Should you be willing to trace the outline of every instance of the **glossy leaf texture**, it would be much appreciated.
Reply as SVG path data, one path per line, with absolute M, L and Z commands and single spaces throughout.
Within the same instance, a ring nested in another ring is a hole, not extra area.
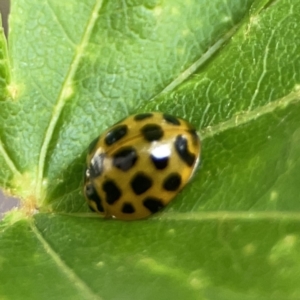
M 299 299 L 300 221 L 299 187 L 300 114 L 300 3 L 295 0 L 268 1 L 264 0 L 163 1 L 159 0 L 131 1 L 101 1 L 15 0 L 12 4 L 8 50 L 2 33 L 0 43 L 0 180 L 2 189 L 21 198 L 23 202 L 21 209 L 8 213 L 0 226 L 0 297 L 7 299 L 40 299 L 46 295 L 48 299 L 60 297 L 64 299 L 233 299 Z M 187 119 L 199 130 L 202 141 L 202 158 L 201 165 L 191 182 L 162 213 L 146 220 L 129 222 L 102 219 L 89 212 L 81 192 L 86 150 L 89 142 L 109 126 L 130 114 L 147 111 L 163 111 Z

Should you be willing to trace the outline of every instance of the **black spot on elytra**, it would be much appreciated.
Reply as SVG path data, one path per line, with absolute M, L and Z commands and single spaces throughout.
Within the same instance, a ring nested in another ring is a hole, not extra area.
M 102 154 L 94 155 L 95 156 L 91 159 L 91 163 L 89 169 L 89 174 L 91 178 L 95 178 L 101 175 L 103 171 L 103 162 L 105 155 L 104 153 L 100 153 Z
M 111 131 L 106 134 L 105 141 L 106 145 L 110 146 L 122 138 L 126 135 L 128 130 L 127 125 L 123 125 L 125 124 L 121 125 L 118 125 L 114 127 Z
M 151 213 L 155 213 L 162 209 L 164 206 L 163 202 L 159 199 L 154 197 L 148 197 L 143 200 L 143 204 Z
M 88 148 L 88 152 L 90 155 L 93 151 L 98 141 L 99 137 L 98 137 L 94 139 L 90 144 Z
M 180 157 L 188 166 L 192 166 L 194 163 L 196 158 L 194 154 L 189 151 L 188 146 L 187 139 L 181 135 L 178 135 L 175 142 L 175 148 L 177 152 Z
M 154 115 L 151 113 L 145 113 L 141 114 L 138 114 L 134 116 L 134 120 L 137 121 L 141 121 L 148 118 L 152 117 Z
M 171 115 L 167 114 L 163 114 L 163 118 L 166 119 L 164 120 L 171 124 L 179 126 L 177 125 L 180 125 L 180 121 L 175 117 Z
M 127 171 L 128 170 L 134 166 L 138 158 L 136 151 L 133 147 L 123 147 L 113 155 L 113 165 L 119 169 L 123 171 Z
M 165 157 L 159 158 L 151 154 L 150 158 L 151 158 L 152 161 L 156 168 L 156 169 L 161 170 L 165 169 L 167 167 L 169 159 L 169 157 Z
M 128 203 L 124 203 L 122 208 L 122 212 L 127 214 L 131 214 L 135 212 L 135 209 L 132 204 Z
M 111 180 L 108 180 L 103 183 L 102 188 L 105 191 L 106 195 L 106 202 L 111 205 L 115 203 L 121 196 L 121 191 L 115 183 Z
M 146 140 L 152 142 L 150 141 L 155 141 L 161 139 L 164 133 L 162 129 L 159 125 L 155 124 L 147 124 L 141 128 L 141 132 Z
M 181 183 L 181 176 L 177 173 L 170 173 L 165 179 L 163 183 L 163 188 L 168 191 L 175 191 L 180 187 Z
M 130 183 L 133 190 L 136 195 L 139 195 L 147 191 L 152 185 L 152 181 L 150 177 L 149 177 L 145 174 L 141 172 L 140 172 L 138 173 L 137 173 Z
M 104 212 L 101 199 L 93 185 L 93 184 L 90 183 L 85 186 L 85 194 L 88 200 L 95 202 L 97 206 L 98 211 L 103 212 Z M 95 211 L 90 205 L 89 206 L 91 210 Z

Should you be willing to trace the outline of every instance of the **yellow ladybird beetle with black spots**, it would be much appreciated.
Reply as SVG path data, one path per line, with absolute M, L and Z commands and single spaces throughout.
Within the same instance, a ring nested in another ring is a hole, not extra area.
M 84 182 L 84 194 L 90 209 L 107 217 L 125 220 L 133 220 L 145 218 L 165 207 L 186 184 L 192 176 L 199 161 L 201 147 L 199 138 L 195 129 L 185 120 L 166 114 L 154 112 L 133 115 L 117 123 L 107 130 L 90 144 Z

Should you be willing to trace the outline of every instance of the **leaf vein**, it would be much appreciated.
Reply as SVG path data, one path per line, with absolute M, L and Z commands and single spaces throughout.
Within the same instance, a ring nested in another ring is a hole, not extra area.
M 221 48 L 224 43 L 230 39 L 239 27 L 241 23 L 238 23 L 238 24 L 234 26 L 226 33 L 214 44 L 197 60 L 181 73 L 170 83 L 161 91 L 151 98 L 149 101 L 152 101 L 157 98 L 161 95 L 169 92 L 173 90 L 189 77 L 193 74 L 203 65 Z
M 283 97 L 273 101 L 263 106 L 255 108 L 251 111 L 246 111 L 234 116 L 228 120 L 220 123 L 213 126 L 209 126 L 201 130 L 200 131 L 201 139 L 203 140 L 235 127 L 245 124 L 262 116 L 273 112 L 277 109 L 284 109 L 287 105 L 299 102 L 300 98 L 300 89 L 294 91 Z
M 166 212 L 153 216 L 149 220 L 158 221 L 171 220 L 176 220 L 195 221 L 220 220 L 220 221 L 233 220 L 279 220 L 300 221 L 300 212 L 278 211 L 203 211 L 199 212 L 188 212 L 184 213 L 180 212 Z M 89 218 L 93 219 L 96 218 L 103 219 L 103 217 L 95 213 L 81 212 L 77 213 L 57 212 L 56 215 L 67 216 L 77 218 Z
M 87 286 L 85 282 L 80 279 L 74 272 L 73 270 L 69 268 L 66 264 L 50 245 L 43 236 L 40 231 L 37 227 L 32 221 L 30 225 L 33 232 L 45 250 L 46 253 L 51 257 L 58 267 L 74 285 L 76 289 L 77 289 L 84 295 L 85 299 L 101 299 L 100 297 L 93 293 L 91 289 Z
M 54 9 L 51 4 L 51 1 L 47 1 L 48 6 L 52 14 L 57 22 L 57 23 L 60 27 L 64 33 L 65 35 L 72 45 L 75 45 L 75 43 L 71 38 L 69 34 L 68 34 L 66 30 L 61 23 L 58 18 L 56 14 Z
M 1 155 L 9 168 L 15 176 L 20 176 L 20 173 L 15 164 L 10 157 L 3 145 L 1 141 L 0 142 L 0 151 Z
M 69 69 L 60 91 L 58 97 L 56 104 L 53 109 L 52 116 L 48 125 L 41 148 L 40 153 L 38 165 L 37 177 L 36 196 L 37 200 L 41 198 L 42 190 L 43 172 L 44 174 L 45 161 L 50 143 L 53 136 L 54 131 L 60 116 L 72 90 L 72 81 L 84 51 L 87 45 L 100 10 L 102 6 L 102 0 L 97 0 L 91 14 L 91 17 L 85 29 L 83 34 L 82 39 L 77 48 L 72 61 Z
M 275 33 L 275 30 L 273 30 L 268 40 L 268 42 L 266 46 L 264 55 L 262 61 L 263 70 L 262 71 L 257 83 L 256 88 L 250 101 L 249 110 L 251 110 L 254 105 L 254 101 L 256 100 L 259 90 L 263 80 L 267 73 L 267 60 L 269 52 L 269 47 Z
M 203 212 L 173 213 L 168 213 L 168 212 L 156 217 L 153 217 L 153 219 L 166 220 L 178 220 L 195 221 L 218 220 L 222 221 L 231 220 L 279 220 L 300 221 L 300 212 L 274 211 L 201 211 Z

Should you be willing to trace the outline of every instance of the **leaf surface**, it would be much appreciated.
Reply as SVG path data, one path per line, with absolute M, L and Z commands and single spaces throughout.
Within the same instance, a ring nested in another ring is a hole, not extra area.
M 23 206 L 7 215 L 0 228 L 0 278 L 6 283 L 0 286 L 0 297 L 9 298 L 39 299 L 47 293 L 47 298 L 98 299 L 233 299 L 299 299 L 299 238 L 300 124 L 300 42 L 298 25 L 300 21 L 300 4 L 293 0 L 269 1 L 168 1 L 153 0 L 145 1 L 35 1 L 16 0 L 12 5 L 8 53 L 3 34 L 0 41 L 0 183 L 5 190 L 22 198 Z M 191 182 L 162 213 L 143 221 L 129 222 L 102 219 L 88 212 L 81 191 L 86 149 L 90 141 L 110 125 L 132 113 L 159 110 L 188 119 L 199 130 L 202 142 L 201 165 Z M 14 282 L 22 282 L 16 290 Z M 33 215 L 35 208 L 40 212 Z

